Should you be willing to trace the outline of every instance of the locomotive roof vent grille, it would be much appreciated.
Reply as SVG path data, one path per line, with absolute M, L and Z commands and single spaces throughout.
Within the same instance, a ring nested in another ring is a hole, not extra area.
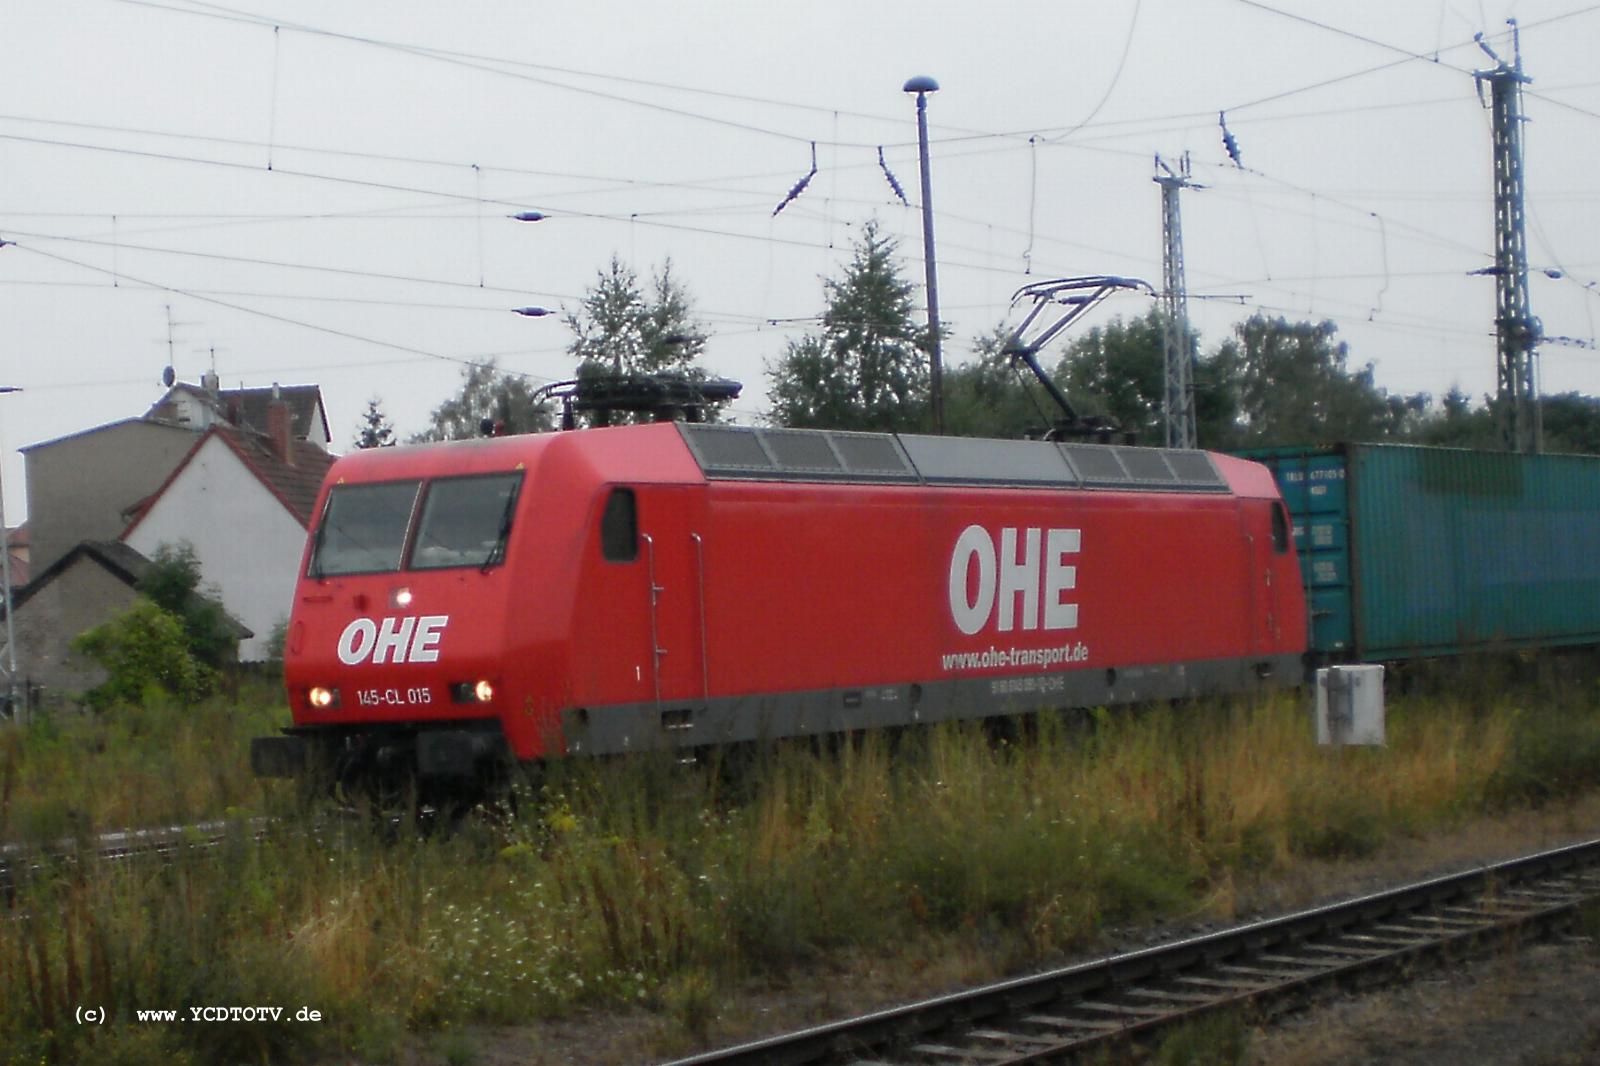
M 1034 441 L 922 436 L 901 436 L 901 441 L 919 473 L 928 483 L 987 484 L 1022 486 L 1078 487 L 1081 479 L 1055 446 Z
M 918 474 L 893 436 L 880 434 L 677 424 L 703 472 L 710 478 L 752 478 L 805 481 L 831 480 L 917 483 Z
M 1134 483 L 1118 454 L 1120 449 L 1108 446 L 1058 444 L 1058 448 L 1066 460 L 1079 474 L 1086 485 L 1095 486 L 1121 486 Z
M 780 468 L 787 471 L 807 471 L 825 474 L 838 474 L 844 471 L 843 463 L 830 444 L 827 434 L 789 430 L 762 430 L 757 432 Z
M 1205 452 L 1131 447 L 836 431 L 798 430 L 680 423 L 676 424 L 706 477 L 716 479 L 873 482 L 1012 486 L 1162 489 L 1182 491 L 1227 491 L 1227 483 Z
M 1140 483 L 1171 483 L 1177 481 L 1176 477 L 1161 451 L 1124 448 L 1118 450 L 1118 457 L 1131 478 Z
M 771 456 L 763 447 L 755 431 L 746 428 L 680 424 L 679 425 L 698 463 L 709 476 L 746 476 L 769 475 L 777 468 Z
M 835 432 L 827 434 L 851 473 L 870 478 L 914 481 L 919 480 L 916 472 L 910 464 L 901 446 L 894 437 L 884 434 Z
M 1210 487 L 1219 489 L 1226 488 L 1226 481 L 1216 469 L 1209 455 L 1201 451 L 1168 450 L 1162 453 L 1179 481 L 1187 487 Z

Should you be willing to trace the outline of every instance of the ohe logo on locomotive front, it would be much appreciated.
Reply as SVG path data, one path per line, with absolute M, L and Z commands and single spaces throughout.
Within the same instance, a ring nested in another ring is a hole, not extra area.
M 429 616 L 386 617 L 380 623 L 370 618 L 357 618 L 347 625 L 339 639 L 337 649 L 338 656 L 343 665 L 354 666 L 370 660 L 373 664 L 394 663 L 431 663 L 439 660 L 439 643 L 449 619 L 446 615 Z
M 967 636 L 975 635 L 993 620 L 998 631 L 1074 629 L 1078 624 L 1078 604 L 1064 600 L 1064 595 L 1077 587 L 1077 566 L 1066 563 L 1066 557 L 1078 555 L 1081 548 L 1081 529 L 1000 528 L 998 547 L 989 531 L 977 524 L 966 527 L 957 540 L 951 557 L 948 578 L 948 598 L 951 615 L 958 629 Z M 976 582 L 970 579 L 975 566 Z

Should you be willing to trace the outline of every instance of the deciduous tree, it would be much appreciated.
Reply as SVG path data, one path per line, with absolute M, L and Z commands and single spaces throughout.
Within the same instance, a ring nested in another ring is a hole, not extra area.
M 456 440 L 481 436 L 484 422 L 492 423 L 509 433 L 537 432 L 552 428 L 553 423 L 548 405 L 534 400 L 531 387 L 524 377 L 499 371 L 495 359 L 467 364 L 463 367 L 460 392 L 434 409 L 430 417 L 430 428 L 410 438 L 412 442 Z

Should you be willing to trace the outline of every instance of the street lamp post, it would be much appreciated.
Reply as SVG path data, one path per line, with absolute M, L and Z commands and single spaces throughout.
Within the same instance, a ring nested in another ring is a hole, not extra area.
M 7 690 L 6 694 L 7 708 L 13 716 L 17 716 L 17 669 L 12 597 L 12 578 L 10 558 L 9 528 L 5 522 L 3 476 L 0 476 L 0 538 L 5 539 L 0 551 L 0 578 L 3 582 L 3 602 L 5 616 L 5 630 L 7 650 L 7 666 L 6 670 Z M 18 386 L 0 386 L 0 395 L 22 391 Z M 0 452 L 0 465 L 3 465 L 3 452 Z
M 934 243 L 926 109 L 926 95 L 939 90 L 939 84 L 931 77 L 918 76 L 910 79 L 903 85 L 903 91 L 916 94 L 926 286 L 929 324 L 930 383 L 933 429 L 936 434 L 944 434 L 941 344 L 941 330 L 938 307 L 935 248 Z

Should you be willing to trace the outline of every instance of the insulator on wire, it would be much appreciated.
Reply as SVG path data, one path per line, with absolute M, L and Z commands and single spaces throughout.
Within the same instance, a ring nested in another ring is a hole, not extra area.
M 787 205 L 799 197 L 807 187 L 810 181 L 818 173 L 816 150 L 816 143 L 811 141 L 811 168 L 789 191 L 785 198 L 777 205 L 772 213 L 773 217 L 780 213 Z
M 893 192 L 902 203 L 909 206 L 909 202 L 901 185 L 887 166 L 882 146 L 878 146 L 878 161 L 880 168 Z
M 1227 129 L 1224 112 L 1219 111 L 1219 126 L 1221 130 L 1223 143 L 1226 152 L 1235 165 L 1242 169 L 1241 157 L 1237 142 L 1233 134 Z

